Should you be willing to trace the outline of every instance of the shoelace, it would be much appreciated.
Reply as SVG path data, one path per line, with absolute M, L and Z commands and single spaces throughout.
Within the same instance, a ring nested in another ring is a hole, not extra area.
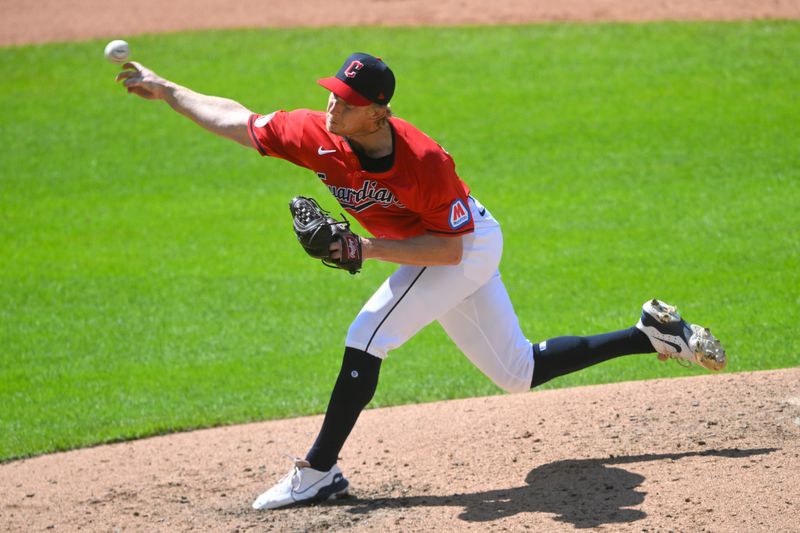
M 674 354 L 660 354 L 659 352 L 658 356 L 659 360 L 664 361 L 671 359 L 675 360 L 679 365 L 685 368 L 690 368 L 693 366 L 691 362 Z
M 330 212 L 321 208 L 315 200 L 311 199 L 304 199 L 306 200 L 299 205 L 297 212 L 298 217 L 304 225 L 309 225 L 312 220 L 322 219 L 326 221 L 326 225 L 333 225 L 342 224 L 347 227 L 349 227 L 350 223 L 344 213 L 339 213 L 343 220 L 341 221 L 337 221 L 330 218 Z M 311 216 L 313 215 L 317 215 L 317 209 L 322 216 Z M 311 207 L 313 205 L 316 209 L 316 210 Z
M 290 484 L 293 490 L 297 490 L 302 483 L 302 474 L 301 469 L 296 465 L 300 459 L 284 453 L 283 456 L 293 462 L 293 468 L 287 475 L 283 477 L 279 483 L 282 483 L 288 479 L 290 480 Z M 295 479 L 297 480 L 295 484 Z

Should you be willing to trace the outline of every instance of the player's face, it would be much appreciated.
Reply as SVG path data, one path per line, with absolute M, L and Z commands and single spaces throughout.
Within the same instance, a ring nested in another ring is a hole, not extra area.
M 352 136 L 371 132 L 374 128 L 374 119 L 371 113 L 371 106 L 356 106 L 348 103 L 344 100 L 331 93 L 329 97 L 326 113 L 326 127 L 328 131 L 335 134 L 345 136 Z

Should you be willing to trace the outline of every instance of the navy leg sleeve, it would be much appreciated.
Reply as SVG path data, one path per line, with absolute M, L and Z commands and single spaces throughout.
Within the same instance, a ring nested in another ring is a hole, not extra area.
M 556 377 L 577 371 L 613 358 L 624 355 L 652 353 L 653 347 L 646 335 L 635 327 L 610 333 L 585 337 L 571 336 L 559 337 L 547 340 L 543 343 L 534 344 L 534 372 L 531 386 L 536 387 Z
M 342 366 L 331 396 L 321 430 L 306 457 L 312 468 L 322 471 L 328 471 L 337 461 L 338 455 L 362 411 L 372 398 L 377 387 L 380 367 L 382 360 L 363 351 L 348 347 L 345 351 Z

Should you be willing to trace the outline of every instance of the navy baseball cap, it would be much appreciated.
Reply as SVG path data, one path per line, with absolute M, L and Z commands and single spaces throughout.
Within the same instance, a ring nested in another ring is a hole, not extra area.
M 363 53 L 354 53 L 347 58 L 342 66 L 334 77 L 319 79 L 318 83 L 352 105 L 365 106 L 374 103 L 387 106 L 393 94 L 395 87 L 395 78 L 390 68 L 378 57 Z

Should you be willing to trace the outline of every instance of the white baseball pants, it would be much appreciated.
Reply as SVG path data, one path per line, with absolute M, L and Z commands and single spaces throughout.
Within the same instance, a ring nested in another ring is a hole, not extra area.
M 524 392 L 530 389 L 534 366 L 532 345 L 520 330 L 519 322 L 498 270 L 503 248 L 502 232 L 498 223 L 478 202 L 470 198 L 470 206 L 476 231 L 462 237 L 464 245 L 461 264 L 449 266 L 422 267 L 402 265 L 382 285 L 365 304 L 349 328 L 345 344 L 383 359 L 387 357 L 389 351 L 400 346 L 435 319 L 471 362 L 497 385 L 508 392 Z

